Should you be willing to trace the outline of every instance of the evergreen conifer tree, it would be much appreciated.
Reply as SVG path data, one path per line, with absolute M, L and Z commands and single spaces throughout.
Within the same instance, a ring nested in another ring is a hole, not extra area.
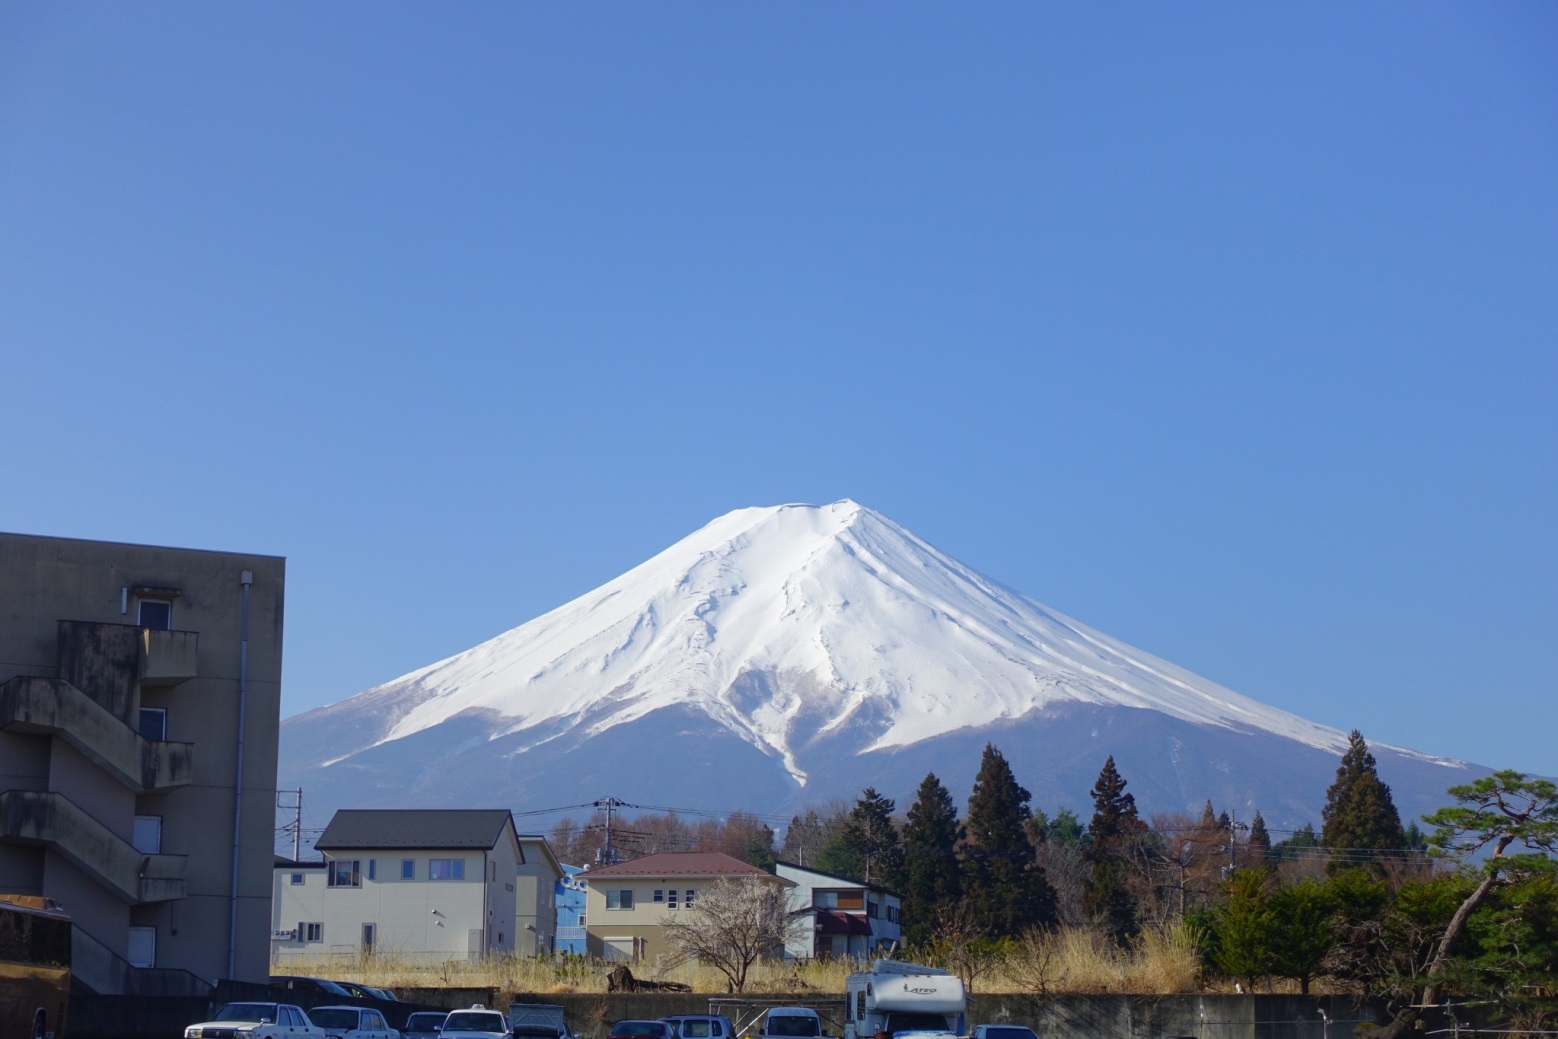
M 961 897 L 962 887 L 956 849 L 961 830 L 953 798 L 933 772 L 921 782 L 914 804 L 909 808 L 903 833 L 905 877 L 902 890 L 904 918 L 903 934 L 907 943 L 914 946 L 924 945 L 932 936 L 937 907 L 955 905 Z
M 1088 831 L 1088 851 L 1089 878 L 1084 893 L 1084 908 L 1115 942 L 1122 943 L 1137 932 L 1136 904 L 1125 883 L 1129 852 L 1146 829 L 1138 815 L 1133 795 L 1125 792 L 1126 781 L 1119 774 L 1111 755 L 1107 760 L 1092 791 L 1094 812 Z
M 1388 786 L 1378 777 L 1375 760 L 1361 734 L 1354 729 L 1322 811 L 1323 825 L 1320 840 L 1323 846 L 1334 851 L 1328 868 L 1333 872 L 1358 861 L 1360 856 L 1375 853 L 1375 865 L 1380 863 L 1379 852 L 1398 852 L 1405 847 L 1405 835 Z
M 896 803 L 868 786 L 851 811 L 841 836 L 844 847 L 857 864 L 856 878 L 864 882 L 897 891 L 902 887 L 903 849 L 897 829 L 891 818 Z
M 1272 841 L 1262 815 L 1258 809 L 1250 826 L 1248 842 L 1249 860 L 1252 865 L 1259 866 L 1268 862 L 1271 856 Z
M 1007 761 L 993 745 L 987 744 L 968 804 L 964 830 L 964 894 L 976 924 L 997 936 L 1015 935 L 1034 925 L 1052 926 L 1056 917 L 1056 894 L 1035 859 L 1034 848 L 1026 833 L 1032 795 L 1018 784 Z

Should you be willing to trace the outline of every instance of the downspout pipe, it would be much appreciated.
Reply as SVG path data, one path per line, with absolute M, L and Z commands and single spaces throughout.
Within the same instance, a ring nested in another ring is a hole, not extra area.
M 226 977 L 233 980 L 236 975 L 236 959 L 238 918 L 240 850 L 245 734 L 247 678 L 247 651 L 252 571 L 242 570 L 240 576 L 242 596 L 236 736 L 231 881 L 228 959 Z

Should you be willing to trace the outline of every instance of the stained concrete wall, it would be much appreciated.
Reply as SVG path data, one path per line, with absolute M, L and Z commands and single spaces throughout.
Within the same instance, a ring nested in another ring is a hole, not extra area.
M 136 793 L 50 735 L 0 731 L 0 789 L 47 789 L 52 781 L 72 786 L 72 796 L 101 807 L 100 823 L 126 835 L 134 814 L 162 817 L 162 853 L 188 855 L 186 898 L 155 905 L 130 905 L 119 899 L 101 900 L 58 853 L 46 847 L 0 845 L 0 888 L 53 896 L 57 884 L 74 919 L 118 956 L 126 955 L 129 927 L 155 927 L 157 966 L 190 971 L 208 982 L 228 974 L 229 917 L 232 912 L 232 856 L 242 631 L 242 571 L 251 571 L 243 732 L 244 738 L 235 976 L 259 982 L 268 976 L 277 736 L 279 729 L 285 561 L 278 557 L 0 534 L 0 683 L 18 674 L 56 678 L 61 665 L 95 689 L 82 688 L 132 727 L 142 707 L 167 710 L 167 740 L 192 743 L 188 787 Z M 175 639 L 185 656 L 193 648 L 195 677 L 178 683 L 163 673 L 154 684 L 138 682 L 140 660 L 113 637 L 122 625 L 137 633 L 133 646 L 140 652 L 137 588 L 173 590 L 172 628 L 198 634 L 198 639 Z M 119 789 L 88 793 L 96 783 L 112 784 Z M 59 621 L 72 621 L 62 645 Z

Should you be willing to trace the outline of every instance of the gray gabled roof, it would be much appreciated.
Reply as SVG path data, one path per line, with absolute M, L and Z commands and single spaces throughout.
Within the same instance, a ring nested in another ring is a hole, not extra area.
M 506 826 L 512 830 L 511 813 L 505 809 L 450 810 L 338 810 L 314 847 L 321 851 L 387 849 L 491 849 L 498 844 Z

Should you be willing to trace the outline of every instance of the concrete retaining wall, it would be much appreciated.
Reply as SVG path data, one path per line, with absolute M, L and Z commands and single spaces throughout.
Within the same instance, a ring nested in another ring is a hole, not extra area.
M 1049 1000 L 1019 995 L 977 995 L 970 1009 L 969 1023 L 1010 1023 L 1030 1026 L 1044 1039 L 1352 1039 L 1359 1023 L 1384 1023 L 1388 1018 L 1382 1004 L 1344 997 L 1305 997 L 1285 995 L 1068 996 Z M 562 1004 L 571 1028 L 583 1039 L 602 1039 L 616 1020 L 709 1012 L 709 996 L 681 994 L 608 994 L 504 993 L 486 989 L 424 989 L 402 991 L 403 1004 L 375 1003 L 397 1027 L 412 1010 L 467 1007 L 477 1003 L 505 1010 L 509 1001 Z M 262 986 L 223 986 L 211 1000 L 193 999 L 82 996 L 71 1001 L 68 1039 L 179 1039 L 185 1025 L 208 1018 L 215 1008 L 232 999 L 275 999 L 307 1005 L 302 993 L 262 994 Z M 818 997 L 827 1032 L 842 1035 L 840 997 Z M 807 1004 L 805 996 L 752 994 L 751 998 Z M 753 1008 L 737 1024 L 747 1024 L 758 1011 Z

